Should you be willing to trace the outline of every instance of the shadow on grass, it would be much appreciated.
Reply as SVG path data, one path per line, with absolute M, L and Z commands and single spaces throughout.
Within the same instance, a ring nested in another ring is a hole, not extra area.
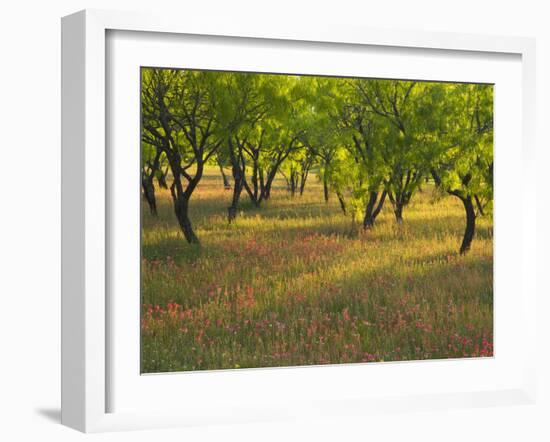
M 256 207 L 244 193 L 241 198 L 240 213 L 235 222 L 229 226 L 226 217 L 231 192 L 223 193 L 222 189 L 217 199 L 205 198 L 197 198 L 193 203 L 190 216 L 203 245 L 202 247 L 190 245 L 185 241 L 178 227 L 170 200 L 166 198 L 158 199 L 159 217 L 153 218 L 144 206 L 142 213 L 142 229 L 147 233 L 165 229 L 165 234 L 150 236 L 142 246 L 142 257 L 149 260 L 164 259 L 168 256 L 192 261 L 206 255 L 218 256 L 223 252 L 214 244 L 228 237 L 240 238 L 248 235 L 238 232 L 243 228 L 251 229 L 252 234 L 280 239 L 287 238 L 291 240 L 301 236 L 312 235 L 340 236 L 344 239 L 357 239 L 375 244 L 387 242 L 406 242 L 412 240 L 439 240 L 446 237 L 456 237 L 457 251 L 465 228 L 465 220 L 461 213 L 444 215 L 431 210 L 421 212 L 405 212 L 403 225 L 397 226 L 390 207 L 386 204 L 372 231 L 364 232 L 360 222 L 353 226 L 349 217 L 344 216 L 334 200 L 328 205 L 321 199 L 312 201 L 310 195 L 300 202 L 300 195 L 293 198 L 281 192 L 273 195 L 272 200 L 263 202 L 261 207 Z M 478 223 L 475 239 L 487 240 L 492 238 L 492 228 L 483 223 Z M 262 217 L 257 226 L 251 227 L 242 225 L 250 221 L 256 222 L 256 217 Z M 293 220 L 304 220 L 304 224 L 291 225 Z M 212 181 L 220 182 L 218 177 L 211 177 Z
M 285 238 L 292 240 L 296 238 L 311 235 L 332 236 L 336 235 L 346 239 L 358 239 L 375 244 L 387 242 L 406 242 L 412 240 L 430 240 L 439 239 L 445 236 L 456 237 L 456 249 L 458 250 L 463 233 L 462 220 L 460 216 L 448 216 L 435 218 L 427 224 L 425 220 L 406 220 L 402 226 L 397 226 L 390 217 L 386 217 L 378 221 L 372 231 L 364 231 L 361 225 L 353 227 L 349 219 L 343 218 L 327 224 L 327 217 L 307 217 L 307 224 L 297 226 L 279 225 L 273 221 L 280 221 L 284 224 L 285 218 L 268 218 L 262 212 L 262 216 L 265 221 L 255 233 L 276 239 Z M 142 244 L 142 256 L 147 259 L 162 259 L 168 256 L 174 257 L 179 256 L 190 258 L 197 258 L 203 255 L 205 251 L 214 248 L 214 242 L 219 241 L 221 237 L 234 236 L 237 240 L 239 236 L 239 223 L 246 220 L 238 219 L 233 224 L 220 227 L 212 225 L 199 229 L 199 236 L 203 242 L 202 246 L 191 245 L 186 242 L 175 221 L 169 235 L 159 235 L 157 239 L 153 240 L 149 238 L 146 244 Z M 476 230 L 476 235 L 474 239 L 485 240 L 492 238 L 491 228 L 486 226 L 479 226 Z
M 453 298 L 458 306 L 469 301 L 492 307 L 493 297 L 491 278 L 493 267 L 492 259 L 481 256 L 450 254 L 443 252 L 431 252 L 418 257 L 413 256 L 401 258 L 389 265 L 368 262 L 369 256 L 365 255 L 365 267 L 357 266 L 357 261 L 352 262 L 346 272 L 341 272 L 342 265 L 337 255 L 321 268 L 309 268 L 305 271 L 288 268 L 284 276 L 287 281 L 293 281 L 290 293 L 297 293 L 302 289 L 315 298 L 320 298 L 329 311 L 338 312 L 354 303 L 357 296 L 373 297 L 377 306 L 383 307 L 395 303 L 395 297 L 415 293 L 416 298 L 434 299 Z M 198 285 L 193 285 L 195 298 L 191 299 L 183 295 L 155 296 L 155 303 L 178 302 L 189 307 L 198 306 L 212 301 L 207 289 L 212 284 L 220 285 L 229 288 L 235 284 L 244 285 L 253 284 L 253 280 L 248 273 L 250 267 L 243 265 L 240 272 L 228 278 L 222 276 L 222 283 L 218 279 L 218 274 L 212 273 Z M 262 276 L 264 283 L 271 287 L 272 293 L 280 293 L 267 303 L 265 311 L 282 311 L 289 306 L 284 301 L 279 305 L 278 296 L 284 293 L 278 288 L 279 275 L 269 270 Z M 202 252 L 206 258 L 218 260 L 221 270 L 224 260 L 232 259 L 218 247 L 212 247 Z M 183 275 L 188 271 L 193 262 L 193 255 L 179 256 L 178 264 Z M 311 276 L 316 283 L 311 285 Z M 178 293 L 187 293 L 184 289 Z
M 182 234 L 179 234 L 174 237 L 164 237 L 160 239 L 152 244 L 142 244 L 141 249 L 141 255 L 142 259 L 151 260 L 163 260 L 169 257 L 176 259 L 180 258 L 184 258 L 188 260 L 195 260 L 204 255 L 205 249 L 203 246 L 194 244 L 187 243 Z
M 337 285 L 343 293 L 352 293 L 362 290 L 367 292 L 375 286 L 381 299 L 389 293 L 408 293 L 413 292 L 430 294 L 434 290 L 442 291 L 457 297 L 466 291 L 474 294 L 470 289 L 478 283 L 472 275 L 492 275 L 493 266 L 492 261 L 478 256 L 456 256 L 448 262 L 446 254 L 435 253 L 426 256 L 422 259 L 412 258 L 405 260 L 401 263 L 402 272 L 396 272 L 395 266 L 385 266 L 374 269 L 369 273 L 358 271 L 348 273 L 337 279 L 333 279 L 331 283 Z M 493 303 L 492 285 L 486 289 L 475 293 L 478 302 L 492 307 Z M 387 292 L 380 292 L 380 284 L 369 285 L 369 281 L 376 280 L 387 281 L 388 287 Z

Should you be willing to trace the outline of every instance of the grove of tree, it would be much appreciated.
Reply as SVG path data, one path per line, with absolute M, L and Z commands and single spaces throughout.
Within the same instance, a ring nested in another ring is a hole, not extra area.
M 152 215 L 156 214 L 155 187 L 169 187 L 175 215 L 184 237 L 189 243 L 200 244 L 189 214 L 193 193 L 203 176 L 205 166 L 212 165 L 219 168 L 225 188 L 230 190 L 227 212 L 228 222 L 235 222 L 243 198 L 248 198 L 256 208 L 269 201 L 275 176 L 284 176 L 291 197 L 299 198 L 308 182 L 315 176 L 322 182 L 324 200 L 335 197 L 344 213 L 355 223 L 360 220 L 364 230 L 375 229 L 376 218 L 386 203 L 390 204 L 397 224 L 406 223 L 407 206 L 426 183 L 433 183 L 440 195 L 453 195 L 464 205 L 464 235 L 458 251 L 462 254 L 468 251 L 475 235 L 476 218 L 491 214 L 493 195 L 493 85 L 394 80 L 302 76 L 151 68 L 143 68 L 141 99 L 141 166 L 142 192 Z

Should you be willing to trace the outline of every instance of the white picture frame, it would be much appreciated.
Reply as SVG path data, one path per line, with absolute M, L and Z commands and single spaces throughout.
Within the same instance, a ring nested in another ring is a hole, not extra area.
M 109 412 L 108 396 L 111 388 L 109 372 L 113 357 L 107 334 L 111 314 L 106 289 L 108 285 L 108 245 L 113 232 L 107 228 L 109 215 L 107 135 L 106 131 L 108 86 L 106 82 L 107 47 L 106 36 L 109 31 L 138 31 L 171 34 L 245 38 L 292 42 L 331 43 L 389 48 L 465 51 L 478 54 L 513 54 L 521 58 L 521 152 L 523 183 L 521 194 L 522 210 L 521 251 L 518 260 L 521 264 L 521 296 L 518 302 L 523 314 L 515 325 L 523 328 L 525 337 L 534 337 L 536 311 L 535 256 L 536 242 L 534 234 L 536 197 L 533 188 L 534 176 L 535 41 L 526 38 L 348 28 L 341 26 L 302 26 L 298 29 L 280 24 L 269 27 L 243 23 L 225 23 L 197 18 L 182 25 L 176 17 L 94 10 L 85 10 L 62 19 L 62 349 L 62 423 L 85 432 L 192 425 L 225 422 L 244 422 L 302 417 L 364 414 L 376 409 L 389 411 L 532 403 L 536 396 L 534 339 L 527 339 L 522 358 L 522 382 L 513 388 L 466 391 L 459 393 L 433 393 L 409 395 L 390 394 L 376 397 L 337 398 L 333 397 L 306 403 L 297 401 L 281 405 L 266 406 L 250 402 L 237 404 L 226 413 L 207 413 L 200 409 L 191 414 L 183 409 Z M 350 368 L 333 366 L 329 370 L 337 375 Z M 210 373 L 201 373 L 201 382 L 207 385 Z M 260 387 L 266 378 L 256 375 Z M 246 377 L 247 370 L 241 370 L 239 376 Z M 414 365 L 399 370 L 414 370 Z

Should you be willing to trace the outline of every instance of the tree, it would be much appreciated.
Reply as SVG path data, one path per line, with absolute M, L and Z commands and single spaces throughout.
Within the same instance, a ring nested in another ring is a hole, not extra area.
M 262 202 L 270 198 L 272 185 L 281 166 L 291 153 L 299 148 L 300 134 L 303 132 L 300 125 L 300 118 L 303 105 L 302 100 L 295 93 L 296 87 L 299 77 L 287 77 L 275 75 L 246 74 L 249 79 L 244 86 L 242 82 L 238 83 L 234 94 L 242 109 L 234 115 L 240 115 L 240 120 L 234 126 L 229 144 L 234 176 L 236 184 L 232 204 L 229 209 L 229 220 L 234 219 L 240 193 L 244 187 L 254 206 L 259 207 Z
M 343 100 L 339 107 L 338 119 L 343 131 L 343 135 L 347 135 L 345 146 L 349 153 L 349 158 L 358 170 L 350 176 L 356 176 L 353 193 L 355 199 L 363 202 L 363 228 L 367 230 L 372 228 L 376 219 L 383 207 L 388 191 L 385 186 L 389 180 L 391 167 L 388 163 L 387 146 L 391 139 L 392 132 L 387 122 L 376 115 L 362 96 L 362 88 L 357 84 L 368 80 L 357 79 L 347 81 L 342 85 L 343 95 Z
M 334 164 L 339 152 L 342 148 L 342 134 L 339 129 L 335 115 L 341 103 L 341 90 L 342 80 L 334 78 L 314 78 L 309 79 L 302 90 L 309 107 L 302 117 L 302 123 L 305 129 L 303 135 L 303 141 L 308 151 L 314 157 L 319 168 L 319 178 L 323 185 L 323 194 L 325 203 L 329 203 L 329 191 L 331 186 L 337 195 L 341 208 L 345 212 L 345 203 L 337 171 Z
M 242 191 L 245 187 L 249 190 L 246 174 L 247 170 L 247 159 L 245 155 L 245 147 L 249 148 L 262 140 L 260 126 L 267 117 L 268 113 L 279 104 L 280 99 L 275 76 L 255 74 L 241 74 L 233 73 L 225 76 L 225 110 L 223 116 L 228 128 L 226 151 L 231 167 L 233 179 L 233 189 L 231 203 L 228 209 L 228 221 L 231 222 L 236 218 L 238 205 Z
M 360 173 L 358 165 L 350 156 L 349 151 L 340 146 L 335 152 L 330 164 L 330 172 L 328 176 L 329 187 L 334 190 L 338 200 L 340 208 L 345 216 L 351 213 L 353 224 L 357 215 L 357 205 L 361 204 L 358 200 L 362 198 L 358 190 L 362 185 L 359 175 Z
M 493 189 L 493 89 L 492 85 L 457 84 L 455 85 L 438 86 L 438 92 L 445 104 L 441 108 L 440 118 L 437 120 L 440 127 L 440 135 L 433 140 L 438 146 L 438 154 L 431 170 L 431 174 L 437 186 L 447 193 L 456 197 L 462 202 L 465 211 L 466 225 L 459 252 L 464 255 L 470 248 L 475 234 L 477 217 L 492 211 Z
M 142 142 L 141 169 L 141 182 L 144 199 L 146 200 L 150 210 L 150 212 L 153 216 L 157 216 L 157 209 L 155 191 L 153 180 L 160 169 L 160 162 L 162 151 L 155 146 L 155 145 Z
M 325 203 L 329 203 L 329 183 L 334 182 L 334 178 L 335 171 L 333 165 L 334 160 L 340 147 L 327 138 L 322 136 L 322 130 L 321 132 L 316 133 L 317 137 L 310 137 L 308 140 L 308 144 L 309 148 L 317 158 L 317 162 L 319 166 L 319 177 L 323 185 L 323 194 Z M 319 139 L 318 135 L 321 135 L 321 139 Z M 314 138 L 313 141 L 310 139 Z
M 190 200 L 208 164 L 218 166 L 226 189 L 232 186 L 223 169 L 230 165 L 233 179 L 231 204 L 228 208 L 228 222 L 235 219 L 243 189 L 254 205 L 259 208 L 269 198 L 277 173 L 285 176 L 291 195 L 302 194 L 311 169 L 316 170 L 323 185 L 324 200 L 328 203 L 331 190 L 336 194 L 342 211 L 354 219 L 361 217 L 364 230 L 372 228 L 386 201 L 390 201 L 398 225 L 403 221 L 403 211 L 423 182 L 431 177 L 439 189 L 460 199 L 465 208 L 466 227 L 460 251 L 464 254 L 469 248 L 475 233 L 476 218 L 490 212 L 492 199 L 492 87 L 482 85 L 451 84 L 388 80 L 348 79 L 147 68 L 142 70 L 142 167 L 141 172 L 143 194 L 152 214 L 156 214 L 155 177 L 160 187 L 169 187 L 175 213 L 185 239 L 191 243 L 199 243 L 189 216 Z
M 156 147 L 166 156 L 172 175 L 172 183 L 170 188 L 175 214 L 185 239 L 190 243 L 199 244 L 199 239 L 195 233 L 189 215 L 189 203 L 192 195 L 202 177 L 205 164 L 216 152 L 224 139 L 225 131 L 218 117 L 219 98 L 223 89 L 220 83 L 221 78 L 218 73 L 202 71 L 144 68 L 142 72 L 142 142 Z
M 293 128 L 286 125 L 282 122 L 274 119 L 272 121 L 264 123 L 256 138 L 248 141 L 241 146 L 244 153 L 251 163 L 251 172 L 250 181 L 245 180 L 244 185 L 249 197 L 256 207 L 260 206 L 261 202 L 270 199 L 272 186 L 276 176 L 285 160 L 294 152 L 300 150 L 300 131 L 294 132 Z
M 287 187 L 291 194 L 291 197 L 294 197 L 297 191 L 302 197 L 309 174 L 309 173 L 314 163 L 314 154 L 307 146 L 302 149 L 294 151 L 287 159 L 280 169 L 281 174 L 283 175 L 287 183 Z
M 403 223 L 403 210 L 407 205 L 429 171 L 429 166 L 431 159 L 431 153 L 425 142 L 427 134 L 426 125 L 430 123 L 435 108 L 429 106 L 433 101 L 425 99 L 429 94 L 430 85 L 426 83 L 392 80 L 360 80 L 355 82 L 356 88 L 371 112 L 373 117 L 385 123 L 384 143 L 381 147 L 381 156 L 388 172 L 384 185 L 388 197 L 392 204 L 397 224 Z
M 220 175 L 222 176 L 223 185 L 225 190 L 231 189 L 231 184 L 224 170 L 224 167 L 226 162 L 223 158 L 220 152 L 219 151 L 215 157 L 215 159 L 216 163 L 220 171 Z
M 167 161 L 166 160 L 164 155 L 161 155 L 161 157 L 159 167 L 155 175 L 157 179 L 157 182 L 160 188 L 167 189 L 168 189 L 168 184 L 167 184 L 169 165 Z

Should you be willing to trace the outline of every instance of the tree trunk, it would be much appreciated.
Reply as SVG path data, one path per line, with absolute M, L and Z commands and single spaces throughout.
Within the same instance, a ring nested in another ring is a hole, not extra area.
M 325 203 L 328 203 L 329 201 L 329 196 L 328 181 L 325 175 L 323 175 L 323 183 L 324 199 Z
M 295 195 L 298 184 L 298 172 L 296 171 L 291 171 L 290 176 L 290 187 L 291 197 L 294 197 Z
M 168 157 L 173 176 L 173 180 L 170 189 L 176 217 L 183 234 L 188 243 L 200 245 L 200 242 L 193 229 L 188 210 L 191 196 L 201 179 L 204 171 L 204 164 L 201 159 L 197 158 L 195 175 L 192 177 L 186 175 L 187 184 L 185 188 L 182 184 L 181 179 L 181 159 L 177 152 Z
M 403 220 L 402 213 L 405 205 L 407 201 L 405 196 L 402 192 L 395 195 L 391 192 L 387 192 L 388 196 L 393 206 L 395 218 L 398 225 L 402 224 Z
M 232 173 L 234 182 L 232 200 L 231 204 L 228 208 L 228 222 L 230 223 L 236 219 L 238 209 L 238 205 L 241 193 L 243 188 L 244 182 L 244 172 L 234 151 L 232 142 L 230 140 L 229 144 L 230 156 L 232 167 Z
M 397 224 L 400 225 L 402 224 L 403 220 L 402 211 L 403 213 L 403 204 L 401 201 L 397 200 L 396 203 L 394 210 L 394 212 Z
M 274 179 L 275 179 L 277 172 L 279 166 L 277 165 L 278 166 L 274 167 L 269 171 L 265 184 L 262 189 L 262 193 L 263 199 L 268 200 L 270 197 L 270 195 Z
M 299 193 L 302 197 L 305 187 L 308 176 L 308 170 L 305 170 L 307 171 L 301 173 L 300 180 Z
M 231 186 L 228 178 L 224 171 L 223 167 L 220 162 L 219 164 L 219 168 L 223 181 L 224 189 L 228 190 L 229 188 L 230 190 Z
M 367 230 L 371 229 L 374 225 L 376 218 L 382 209 L 386 196 L 387 192 L 383 191 L 378 201 L 379 192 L 370 191 L 370 195 L 369 200 L 366 206 L 364 219 L 363 222 L 363 229 Z
M 264 180 L 261 176 L 258 164 L 258 158 L 254 156 L 253 161 L 253 170 L 251 180 L 253 187 L 253 192 L 251 195 L 251 199 L 253 203 L 257 206 L 259 204 L 258 199 L 259 195 L 261 192 L 261 186 L 262 188 L 261 182 Z
M 177 219 L 184 236 L 188 243 L 193 244 L 201 244 L 193 229 L 191 221 L 188 214 L 189 198 L 182 194 L 178 199 L 175 205 L 175 211 Z
M 451 189 L 447 188 L 446 192 L 460 199 L 463 203 L 466 214 L 466 225 L 462 243 L 459 251 L 461 255 L 465 254 L 470 248 L 475 232 L 476 216 L 474 204 L 471 195 L 465 196 L 457 189 Z M 441 186 L 442 182 L 439 176 L 435 170 L 432 170 L 431 173 L 437 186 Z M 471 179 L 471 175 L 469 174 L 462 179 L 463 184 L 466 186 Z M 479 207 L 479 210 L 482 211 L 481 204 L 476 195 L 475 200 Z
M 378 192 L 370 192 L 370 196 L 365 209 L 365 215 L 363 221 L 363 230 L 367 230 L 371 229 L 374 224 L 374 219 L 373 214 L 374 210 L 374 206 L 378 197 Z
M 153 216 L 157 216 L 157 212 L 155 192 L 153 182 L 153 176 L 150 177 L 142 178 L 142 182 L 143 194 L 149 206 L 150 212 Z
M 235 220 L 237 215 L 238 205 L 243 186 L 242 179 L 240 175 L 234 176 L 234 184 L 233 191 L 232 200 L 231 204 L 228 209 L 228 222 L 230 223 Z
M 481 202 L 481 201 L 477 195 L 474 195 L 475 200 L 478 210 L 479 214 L 482 216 L 484 216 L 485 215 L 483 207 L 483 205 Z
M 378 216 L 382 209 L 387 195 L 387 191 L 385 190 L 383 191 L 378 204 L 376 208 L 373 213 L 373 217 L 375 220 L 377 216 Z
M 471 195 L 465 198 L 460 198 L 462 201 L 465 209 L 466 215 L 466 226 L 462 243 L 460 249 L 460 254 L 465 254 L 469 250 L 475 233 L 476 215 Z
M 159 187 L 166 189 L 168 189 L 168 186 L 166 180 L 166 175 L 163 171 L 159 169 L 159 171 L 157 175 L 157 181 L 159 185 Z
M 344 198 L 341 192 L 340 191 L 336 191 L 336 193 L 340 206 L 341 209 L 344 215 L 346 215 L 346 206 Z

